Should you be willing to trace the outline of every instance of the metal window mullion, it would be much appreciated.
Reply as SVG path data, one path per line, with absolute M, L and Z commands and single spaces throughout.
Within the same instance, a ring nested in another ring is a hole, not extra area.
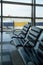
M 35 17 L 35 19 L 43 19 L 43 17 Z
M 1 2 L 7 4 L 12 4 L 21 5 L 25 5 L 30 6 L 28 5 L 32 6 L 32 3 L 28 3 L 18 2 L 6 1 Z
M 43 7 L 43 4 L 35 4 L 35 6 L 39 7 Z
M 7 1 L 3 1 L 2 3 L 8 4 L 12 4 L 21 5 L 28 5 L 32 6 L 33 4 L 32 3 L 28 3 L 18 2 Z M 42 7 L 43 7 L 43 4 L 35 4 L 35 6 Z M 0 2 L 1 3 L 1 0 Z
M 33 17 L 28 17 L 16 16 L 3 16 L 3 18 L 20 18 L 24 19 L 22 18 L 27 19 L 31 19 Z
M 36 1 L 34 0 L 34 1 L 33 5 L 34 3 L 33 9 L 33 13 L 34 11 L 33 16 L 33 26 L 37 25 L 35 23 L 36 11 L 36 5 L 35 7 Z
M 21 18 L 28 19 L 32 19 L 32 17 L 21 17 L 15 16 L 17 17 L 13 16 L 3 16 L 3 18 Z M 43 17 L 35 17 L 35 19 L 43 19 Z M 0 17 L 1 17 L 1 16 L 0 15 Z
M 31 9 L 32 7 L 31 13 L 31 17 L 32 17 L 31 21 L 32 27 L 33 25 L 33 5 L 32 6 Z M 34 0 L 32 0 L 32 4 L 33 4 L 33 1 Z
M 36 25 L 35 16 L 36 18 L 36 8 L 35 3 L 36 5 L 36 0 L 34 0 L 34 25 Z
M 3 39 L 3 16 L 2 18 L 3 14 L 3 9 L 2 4 L 2 0 L 1 1 L 1 64 L 2 62 L 2 55 L 3 49 L 2 51 Z

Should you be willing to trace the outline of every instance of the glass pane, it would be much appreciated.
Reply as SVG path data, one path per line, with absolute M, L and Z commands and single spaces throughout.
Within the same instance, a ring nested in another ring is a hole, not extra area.
M 0 43 L 1 41 L 1 17 L 0 19 Z
M 36 7 L 36 17 L 43 17 L 43 7 Z
M 0 17 L 0 32 L 1 32 L 1 17 Z M 0 4 L 0 16 L 1 16 L 1 4 Z M 1 34 L 0 34 L 1 35 Z M 1 37 L 1 36 L 0 36 Z
M 36 0 L 36 3 L 39 4 L 43 4 L 43 0 Z
M 43 19 L 36 19 L 36 26 L 41 27 L 39 28 L 43 28 Z
M 1 15 L 1 3 L 0 5 L 0 17 Z
M 1 16 L 0 19 L 0 65 L 2 65 L 1 62 Z M 1 2 L 0 4 L 0 17 L 1 15 Z M 0 1 L 1 1 L 2 0 L 0 0 Z
M 0 18 L 0 43 L 1 41 L 1 16 Z M 0 17 L 1 15 L 1 3 L 0 5 Z
M 3 15 L 6 16 L 28 16 L 26 17 L 31 16 L 31 6 L 28 6 L 16 5 L 4 4 L 3 5 Z
M 2 0 L 4 1 L 8 1 L 19 2 L 31 3 L 31 0 Z
M 1 16 L 0 18 L 0 65 L 1 65 Z
M 3 18 L 3 31 L 12 31 L 14 29 L 22 29 L 24 25 L 28 23 L 28 22 L 31 23 L 31 19 L 24 19 L 12 18 Z

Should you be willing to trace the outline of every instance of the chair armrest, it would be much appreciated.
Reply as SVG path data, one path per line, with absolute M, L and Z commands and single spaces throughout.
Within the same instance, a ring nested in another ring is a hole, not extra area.
M 35 44 L 31 43 L 28 39 L 23 46 L 24 47 L 26 47 L 31 48 L 35 46 L 33 45 Z
M 12 36 L 12 38 L 15 38 L 24 39 L 24 38 L 17 36 Z
M 21 32 L 17 35 L 19 36 L 21 33 Z
M 13 34 L 17 36 L 19 35 L 15 34 Z
M 28 65 L 36 65 L 32 62 L 28 62 Z
M 15 46 L 17 47 L 23 47 L 23 45 L 21 44 L 19 45 Z
M 37 41 L 43 45 L 43 40 L 39 40 Z
M 29 41 L 30 40 L 26 40 L 25 44 L 22 46 L 27 46 L 27 45 Z

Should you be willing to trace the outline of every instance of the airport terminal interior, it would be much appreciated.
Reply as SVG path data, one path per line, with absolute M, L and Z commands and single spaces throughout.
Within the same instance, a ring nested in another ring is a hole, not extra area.
M 43 0 L 0 0 L 0 65 L 43 65 Z

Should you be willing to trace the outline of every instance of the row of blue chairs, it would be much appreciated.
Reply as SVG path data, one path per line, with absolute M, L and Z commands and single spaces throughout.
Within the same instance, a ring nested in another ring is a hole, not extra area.
M 16 47 L 19 53 L 23 60 L 24 64 L 29 65 L 29 62 L 32 62 L 32 65 L 41 65 L 42 64 L 43 65 L 43 30 L 42 29 L 35 26 L 32 26 L 28 24 L 26 25 L 25 25 L 21 31 L 21 32 L 18 36 L 15 32 L 14 36 L 12 36 L 12 39 L 10 43 L 12 43 L 12 40 L 15 47 Z

